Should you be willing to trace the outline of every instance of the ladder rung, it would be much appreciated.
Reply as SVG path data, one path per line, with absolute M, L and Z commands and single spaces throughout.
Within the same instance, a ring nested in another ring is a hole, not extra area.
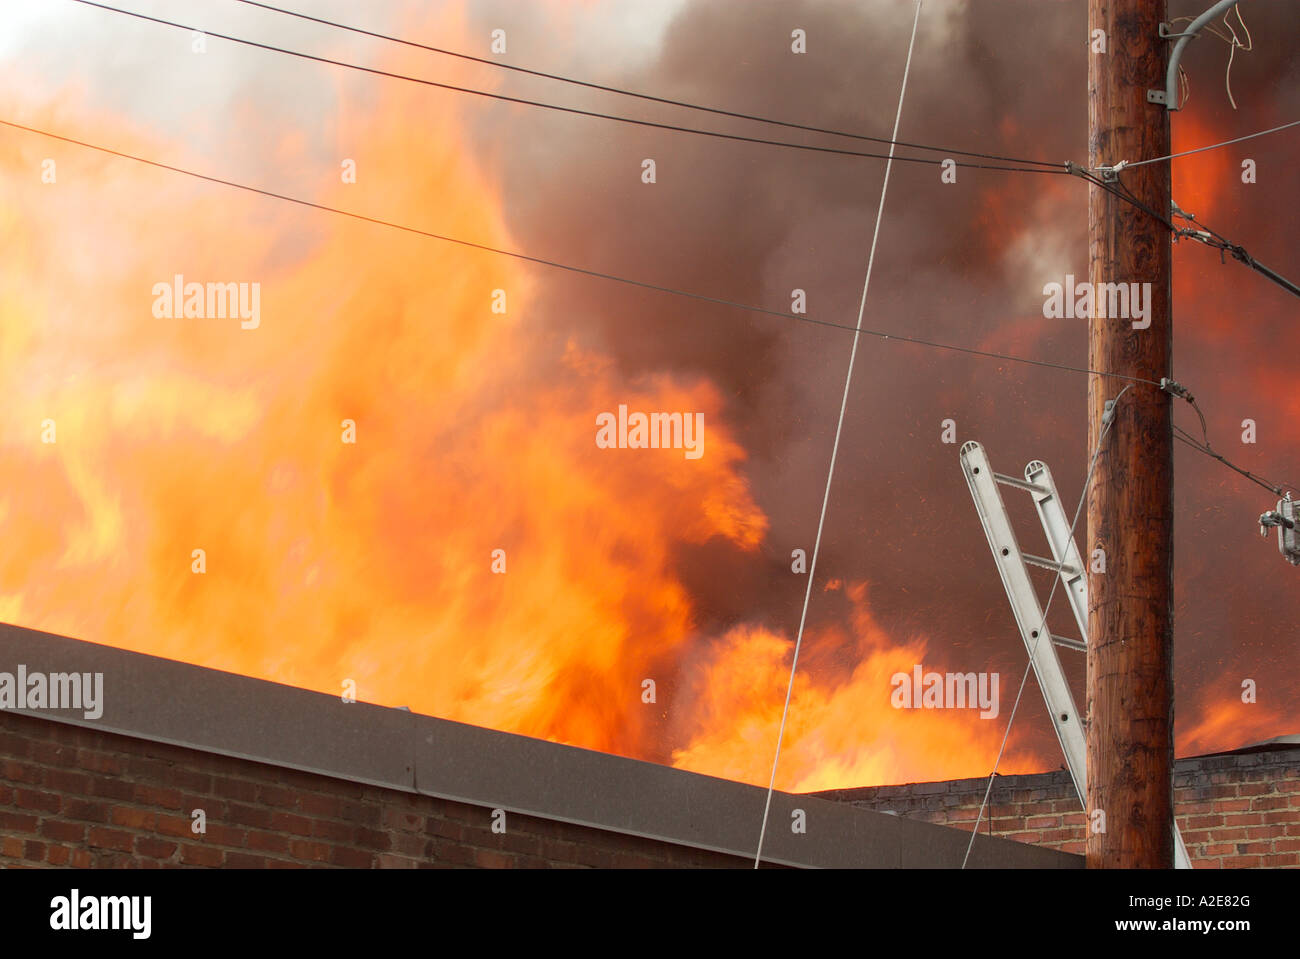
M 1028 482 L 1025 480 L 995 472 L 993 474 L 995 480 L 1000 483 L 1033 492 L 1046 495 L 1051 491 L 1045 487 Z
M 1051 638 L 1053 643 L 1059 646 L 1086 653 L 1087 649 L 1086 643 L 1080 640 L 1059 636 L 1055 634 L 1051 634 Z
M 1048 569 L 1071 576 L 1078 575 L 1079 570 L 1075 567 L 1062 564 L 1052 560 L 1026 553 L 1022 553 L 1022 557 L 1025 562 L 1039 567 Z

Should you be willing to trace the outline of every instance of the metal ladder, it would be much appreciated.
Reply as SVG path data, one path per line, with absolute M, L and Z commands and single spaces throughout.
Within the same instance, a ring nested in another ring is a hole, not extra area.
M 1071 534 L 1071 525 L 1062 506 L 1049 468 L 1039 460 L 1028 463 L 1023 479 L 994 472 L 981 444 L 970 440 L 960 448 L 961 465 L 1050 715 L 1080 801 L 1086 810 L 1086 749 L 1085 732 L 1057 653 L 1057 647 L 1086 652 L 1088 603 L 1087 572 Z M 1069 601 L 1082 639 L 1074 639 L 1051 634 L 1028 572 L 1028 564 L 1056 571 Z M 999 489 L 1000 484 L 1030 493 L 1053 555 L 1050 559 L 1021 551 Z M 1175 868 L 1190 868 L 1189 856 L 1175 821 Z

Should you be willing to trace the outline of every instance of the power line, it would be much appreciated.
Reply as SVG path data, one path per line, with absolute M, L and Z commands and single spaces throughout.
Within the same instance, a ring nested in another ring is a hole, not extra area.
M 1213 144 L 1161 157 L 1122 164 L 1123 168 L 1131 168 L 1190 155 L 1241 142 L 1300 125 L 1300 119 L 1265 130 Z
M 1300 286 L 1256 260 L 1242 246 L 1234 243 L 1196 220 L 1194 216 L 1179 210 L 1174 203 L 1174 214 L 1194 223 L 1202 229 L 1179 228 L 1170 219 L 1143 203 L 1119 177 L 1119 170 L 1133 164 L 1121 165 L 1100 170 L 1110 179 L 1104 179 L 1075 164 L 1066 162 L 1067 172 L 1078 176 L 1144 212 L 1166 226 L 1175 238 L 1184 237 L 1192 239 L 1228 254 L 1294 295 L 1300 296 Z
M 889 154 L 850 150 L 711 131 L 585 110 L 449 84 L 361 65 L 189 26 L 185 24 L 111 6 L 89 0 L 71 0 L 83 5 L 191 32 L 200 32 L 207 36 L 302 59 L 436 88 L 517 104 L 638 126 L 741 142 L 835 155 L 888 160 Z M 991 170 L 1051 174 L 1065 174 L 1064 164 L 1058 169 L 1000 165 L 954 161 L 955 166 Z M 942 165 L 943 159 L 898 156 L 895 160 L 932 165 Z
M 194 171 L 5 120 L 0 119 L 2 125 L 208 182 L 217 184 L 429 238 L 561 270 L 759 314 L 768 315 L 815 325 L 950 351 L 1071 372 L 1104 376 L 1159 386 L 1157 381 L 1006 354 L 941 343 L 893 333 L 864 329 L 802 315 L 769 309 L 620 276 L 448 236 L 357 213 Z
M 240 3 L 326 26 L 434 53 L 506 70 L 595 90 L 636 98 L 644 101 L 673 106 L 720 116 L 768 124 L 785 128 L 935 152 L 1053 168 L 1056 173 L 1062 163 L 946 148 L 872 136 L 798 123 L 702 105 L 577 79 L 421 43 L 276 6 L 256 0 L 234 0 Z
M 1179 210 L 1175 203 L 1174 214 L 1202 228 L 1200 231 L 1187 229 L 1176 231 L 1177 235 L 1188 237 L 1216 249 L 1220 250 L 1221 254 L 1226 253 L 1264 276 L 1294 295 L 1300 296 L 1300 286 L 1257 261 L 1241 246 L 1232 242 L 1196 219 L 1195 215 Z
M 1283 497 L 1286 491 L 1285 487 L 1274 484 L 1257 475 L 1234 464 L 1205 444 L 1198 442 L 1185 431 L 1174 425 L 1174 437 L 1187 445 L 1220 462 L 1279 497 Z
M 1198 443 L 1192 435 L 1175 424 L 1172 424 L 1175 438 L 1216 459 L 1272 492 L 1280 497 L 1284 495 L 1283 488 L 1273 484 L 1233 464 L 1212 449 L 1209 439 L 1206 418 L 1200 406 L 1187 388 L 1170 379 L 1163 379 L 1160 388 L 1171 395 L 1185 400 L 1190 404 L 1198 416 L 1203 439 Z
M 855 332 L 848 364 L 842 398 L 819 518 L 800 620 L 793 653 L 790 673 L 763 815 L 754 864 L 755 869 L 759 868 L 770 808 L 803 637 L 835 467 L 850 390 L 859 339 Z M 892 166 L 893 144 L 890 145 L 891 159 L 886 165 L 855 330 L 861 329 Z M 922 3 L 917 0 L 913 24 L 898 101 L 894 130 L 895 137 L 898 131 Z

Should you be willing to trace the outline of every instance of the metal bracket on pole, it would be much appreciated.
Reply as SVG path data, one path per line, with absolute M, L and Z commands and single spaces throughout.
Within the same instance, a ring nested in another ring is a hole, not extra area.
M 1086 808 L 1086 740 L 1055 646 L 1086 652 L 1087 646 L 1088 594 L 1086 568 L 1075 543 L 1049 467 L 1036 459 L 1026 466 L 1023 480 L 993 471 L 982 445 L 971 440 L 960 448 L 960 462 L 1044 698 L 1081 804 Z M 1028 572 L 1028 563 L 1055 570 L 1066 593 L 1082 640 L 1073 640 L 1051 634 Z M 1018 543 L 998 486 L 1003 485 L 1031 493 L 1053 557 L 1052 561 L 1023 553 Z M 1173 826 L 1176 868 L 1190 868 L 1190 860 L 1176 822 Z
M 1198 17 L 1182 33 L 1173 33 L 1170 24 L 1160 23 L 1159 34 L 1164 39 L 1177 40 L 1169 56 L 1165 90 L 1147 89 L 1147 102 L 1165 105 L 1168 110 L 1177 111 L 1180 107 L 1177 84 L 1179 64 L 1184 50 L 1189 41 L 1197 36 L 1202 28 L 1220 14 L 1235 6 L 1238 0 L 1220 0 Z
M 1276 526 L 1278 531 L 1278 540 L 1279 550 L 1290 564 L 1300 566 L 1300 504 L 1292 500 L 1289 491 L 1285 498 L 1278 501 L 1275 509 L 1260 516 L 1260 533 L 1264 536 L 1267 527 Z

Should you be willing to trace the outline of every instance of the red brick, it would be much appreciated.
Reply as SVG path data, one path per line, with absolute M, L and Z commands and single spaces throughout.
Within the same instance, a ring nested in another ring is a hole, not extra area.
M 128 803 L 135 801 L 135 784 L 125 781 L 108 777 L 100 777 L 92 780 L 91 787 L 92 795 L 98 798 Z
M 428 856 L 431 861 L 464 865 L 471 865 L 473 861 L 473 852 L 467 847 L 446 841 L 442 839 L 432 839 Z
M 368 849 L 383 851 L 389 849 L 391 842 L 391 835 L 387 832 L 362 826 L 353 826 L 353 844 Z
M 353 827 L 344 823 L 327 820 L 311 820 L 312 837 L 318 839 L 334 840 L 344 842 L 351 842 L 353 838 Z
M 32 740 L 25 736 L 8 730 L 0 730 L 0 754 L 23 758 L 29 757 L 32 746 Z
M 1245 828 L 1221 828 L 1212 830 L 1205 834 L 1206 836 L 1214 841 L 1220 841 L 1240 840 L 1246 838 L 1246 832 Z
M 429 816 L 425 830 L 426 834 L 459 841 L 464 834 L 465 829 L 460 823 L 438 817 Z
M 145 831 L 152 831 L 156 828 L 157 814 L 151 811 L 132 807 L 119 806 L 112 809 L 110 815 L 110 821 L 115 825 Z
M 1270 855 L 1273 851 L 1273 845 L 1271 841 L 1267 840 L 1236 844 L 1236 848 L 1238 855 Z
M 181 792 L 177 789 L 160 787 L 146 784 L 136 784 L 133 793 L 134 801 L 143 805 L 150 805 L 173 810 L 181 810 L 183 806 Z
M 1264 865 L 1263 857 L 1258 855 L 1246 856 L 1224 857 L 1222 863 L 1224 868 L 1257 868 Z
M 257 785 L 248 781 L 226 777 L 213 777 L 212 790 L 216 795 L 247 802 L 255 802 L 257 798 Z
M 368 826 L 379 826 L 382 822 L 383 807 L 375 804 L 352 802 L 345 802 L 340 805 L 339 816 L 343 821 Z
M 15 793 L 15 805 L 19 808 L 36 810 L 48 813 L 57 813 L 63 803 L 59 794 L 26 789 L 17 789 Z
M 1247 838 L 1253 840 L 1271 838 L 1285 835 L 1284 827 L 1278 826 L 1258 826 L 1256 827 L 1250 827 L 1246 829 Z
M 266 867 L 268 861 L 265 857 L 247 853 L 229 852 L 225 855 L 224 868 L 247 869 L 260 869 Z
M 418 832 L 424 830 L 426 817 L 416 811 L 389 806 L 384 809 L 382 822 L 383 828 L 411 832 Z
M 40 764 L 53 767 L 75 767 L 76 747 L 52 741 L 33 741 L 30 756 L 33 761 Z
M 80 768 L 117 777 L 122 774 L 125 768 L 125 764 L 121 756 L 83 749 L 77 753 L 76 765 Z
M 1286 797 L 1266 797 L 1268 796 L 1251 800 L 1251 810 L 1263 810 L 1265 811 L 1286 808 L 1290 802 L 1300 807 L 1300 796 Z
M 360 869 L 368 869 L 373 867 L 375 862 L 375 854 L 370 852 L 340 846 L 334 848 L 328 860 L 335 865 L 347 868 Z
M 269 810 L 258 807 L 244 805 L 239 803 L 227 803 L 226 819 L 236 824 L 263 829 L 271 828 L 273 815 Z
M 211 847 L 186 844 L 181 847 L 181 861 L 188 865 L 215 867 L 222 864 L 224 855 L 221 850 Z
M 1055 844 L 1067 841 L 1076 840 L 1083 834 L 1081 829 L 1056 829 L 1052 830 L 1044 830 L 1041 841 L 1044 844 Z
M 1027 831 L 1014 833 L 1003 837 L 1015 841 L 1026 843 L 1037 843 L 1041 838 L 1041 834 L 1038 832 Z
M 41 782 L 42 774 L 42 768 L 38 766 L 10 761 L 0 762 L 0 777 L 10 782 L 16 783 L 23 782 L 30 784 L 37 784 Z
M 41 823 L 40 833 L 47 838 L 65 842 L 78 843 L 84 842 L 86 838 L 86 825 L 79 823 L 68 822 L 52 819 L 46 819 Z
M 251 850 L 256 850 L 273 853 L 284 854 L 289 851 L 289 838 L 281 834 L 258 831 L 248 831 L 246 841 L 246 847 Z
M 330 846 L 324 843 L 304 840 L 290 840 L 290 852 L 295 858 L 319 862 L 325 862 L 329 860 L 330 854 Z
M 1241 827 L 1245 826 L 1258 825 L 1264 822 L 1264 813 L 1256 812 L 1254 813 L 1235 813 L 1224 816 L 1223 819 L 1224 825 L 1230 827 Z
M 138 855 L 156 859 L 170 859 L 175 853 L 178 847 L 176 843 L 149 837 L 137 837 L 135 844 L 135 849 Z
M 23 849 L 23 858 L 28 861 L 35 862 L 43 862 L 46 857 L 46 844 L 35 840 L 26 840 Z
M 167 815 L 157 815 L 155 830 L 162 835 L 186 838 L 193 838 L 193 821 L 187 817 Z
M 64 804 L 62 818 L 101 823 L 108 823 L 111 808 L 106 803 L 96 800 L 82 800 L 69 798 Z
M 297 807 L 298 801 L 298 794 L 293 790 L 286 788 L 261 783 L 257 788 L 257 802 L 263 805 L 286 809 L 293 809 Z
M 326 818 L 337 819 L 340 815 L 340 800 L 336 797 L 309 792 L 301 792 L 298 797 L 298 808 L 303 814 Z
M 1061 824 L 1061 817 L 1057 816 L 1035 816 L 1026 821 L 1025 828 L 1029 830 L 1047 828 L 1059 828 Z
M 35 833 L 37 830 L 38 816 L 0 810 L 0 830 L 17 833 Z
M 474 854 L 474 864 L 481 868 L 494 868 L 499 869 L 512 868 L 515 864 L 515 857 L 511 855 L 494 850 L 482 849 L 475 849 Z M 592 852 L 598 854 L 602 860 L 608 857 L 610 866 L 614 865 L 612 856 L 602 850 L 593 849 Z
M 1224 817 L 1221 815 L 1204 815 L 1191 817 L 1180 827 L 1184 830 L 1218 826 L 1224 825 Z
M 1238 800 L 1227 800 L 1215 803 L 1214 808 L 1216 812 L 1224 812 L 1243 811 L 1251 808 L 1251 801 L 1247 799 L 1242 799 Z
M 288 813 L 278 812 L 272 814 L 271 827 L 276 830 L 305 837 L 312 835 L 313 821 L 305 817 Z
M 134 837 L 129 833 L 98 826 L 90 828 L 87 841 L 89 846 L 109 849 L 128 853 L 132 851 Z

